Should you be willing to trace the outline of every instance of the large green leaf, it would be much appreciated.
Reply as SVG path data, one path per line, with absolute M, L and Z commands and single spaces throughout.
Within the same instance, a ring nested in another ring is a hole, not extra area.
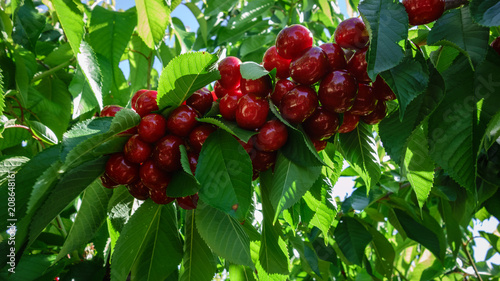
M 198 118 L 198 121 L 215 125 L 229 133 L 237 137 L 241 140 L 245 142 L 249 142 L 248 141 L 253 135 L 257 134 L 257 132 L 246 130 L 238 126 L 236 122 L 228 121 L 222 118 L 214 117 L 205 117 L 203 118 Z
M 203 146 L 200 154 L 196 171 L 196 177 L 201 184 L 201 188 L 199 192 L 200 199 L 206 203 L 226 213 L 234 215 L 240 220 L 244 219 L 247 211 L 250 206 L 252 190 L 251 186 L 252 176 L 252 165 L 249 156 L 241 145 L 235 140 L 233 136 L 222 130 L 217 130 L 208 137 Z
M 200 235 L 211 249 L 218 255 L 230 262 L 247 266 L 254 268 L 250 251 L 250 241 L 248 236 L 239 222 L 229 215 L 200 201 L 195 215 L 196 226 Z
M 196 19 L 199 25 L 198 31 L 201 36 L 201 37 L 205 44 L 206 46 L 208 39 L 208 27 L 207 22 L 205 18 L 205 16 L 195 3 L 189 2 L 183 4 L 191 11 L 193 15 Z
M 24 49 L 19 46 L 16 46 L 13 56 L 13 60 L 15 64 L 15 79 L 16 87 L 19 92 L 18 96 L 22 106 L 26 106 L 28 102 L 28 92 L 31 81 L 33 77 L 37 70 L 37 63 L 34 54 Z
M 365 22 L 370 35 L 370 41 L 369 50 L 366 56 L 366 60 L 368 64 L 367 71 L 370 77 L 374 82 L 377 75 L 382 72 L 391 69 L 400 63 L 404 57 L 404 52 L 399 43 L 408 37 L 408 17 L 404 7 L 401 3 L 388 0 L 365 0 L 360 4 L 358 8 Z
M 17 14 L 14 18 L 14 27 L 12 35 L 14 42 L 21 45 L 25 48 L 33 52 L 35 51 L 35 46 L 40 35 L 45 26 L 46 18 L 36 10 L 34 6 L 27 1 L 17 10 Z
M 395 251 L 393 246 L 383 234 L 376 229 L 370 226 L 367 227 L 368 232 L 372 235 L 373 240 L 371 242 L 374 250 L 377 257 L 375 266 L 376 266 L 377 271 L 387 278 L 391 278 L 393 270 L 394 263 L 395 257 Z
M 85 23 L 83 19 L 83 13 L 81 9 L 81 4 L 76 2 L 72 0 L 53 0 L 52 3 L 56 12 L 57 12 L 58 18 L 64 30 L 67 39 L 75 55 L 79 53 L 80 45 L 83 38 L 84 31 L 84 27 Z
M 167 26 L 170 21 L 170 10 L 165 1 L 159 0 L 135 0 L 138 20 L 137 31 L 139 35 L 149 48 L 154 50 L 159 42 L 163 40 Z
M 311 225 L 316 227 L 321 230 L 324 236 L 327 236 L 330 228 L 335 218 L 336 212 L 328 207 L 326 204 L 317 199 L 308 191 L 303 198 L 308 207 L 314 212 L 314 216 L 309 222 Z
M 500 3 L 496 0 L 472 0 L 470 3 L 470 10 L 473 18 L 475 22 L 479 23 L 481 25 L 491 27 L 500 26 Z
M 130 71 L 129 80 L 132 94 L 139 90 L 147 88 L 147 73 L 149 66 L 148 56 L 152 55 L 152 51 L 142 40 L 138 35 L 133 34 L 129 43 L 129 48 L 135 51 L 127 51 L 128 57 Z
M 36 136 L 45 142 L 49 143 L 50 144 L 56 144 L 58 143 L 58 139 L 54 132 L 52 130 L 42 123 L 37 121 L 30 121 L 30 127 L 34 135 Z
M 103 106 L 103 97 L 106 92 L 103 92 L 104 84 L 110 82 L 106 79 L 104 79 L 103 71 L 101 71 L 101 68 L 104 68 L 101 62 L 101 66 L 95 53 L 91 46 L 86 42 L 82 40 L 77 58 L 80 68 L 84 74 L 90 87 L 92 90 L 101 110 Z
M 158 105 L 161 110 L 168 107 L 172 110 L 182 104 L 195 91 L 220 78 L 220 74 L 215 67 L 217 56 L 206 52 L 192 52 L 178 56 L 169 62 L 169 63 L 162 71 L 159 82 L 158 91 Z M 169 111 L 168 109 L 165 113 L 166 115 Z
M 377 183 L 381 175 L 379 160 L 376 149 L 376 146 L 371 126 L 361 123 L 360 123 L 354 131 L 339 135 L 340 140 L 339 145 L 339 150 L 352 168 L 360 175 L 367 187 L 367 191 Z
M 345 216 L 342 217 L 335 230 L 334 235 L 337 243 L 340 249 L 346 258 L 351 262 L 355 264 L 361 265 L 363 260 L 365 248 L 372 240 L 372 236 L 366 229 L 362 224 L 355 219 L 350 217 Z
M 239 2 L 235 0 L 208 0 L 206 4 L 205 11 L 205 15 L 210 17 L 211 16 L 215 16 L 221 12 L 222 11 L 227 11 L 237 3 Z
M 128 192 L 127 188 L 123 187 L 122 188 L 118 188 L 113 191 L 113 195 L 110 200 L 108 204 L 107 211 L 108 216 L 107 220 L 107 224 L 109 236 L 111 241 L 110 246 L 111 251 L 110 252 L 111 256 L 113 254 L 116 243 L 124 227 L 128 221 L 131 215 L 134 201 L 134 197 Z
M 207 281 L 211 280 L 216 271 L 216 258 L 210 249 L 202 239 L 196 227 L 195 218 L 196 210 L 186 211 L 185 235 L 184 254 L 180 271 L 179 281 L 190 281 L 192 280 Z
M 253 272 L 250 268 L 241 265 L 231 264 L 229 266 L 229 274 L 230 280 L 237 281 L 256 281 Z
M 460 9 L 454 9 L 447 12 L 437 20 L 434 26 L 431 30 L 428 36 L 427 43 L 430 45 L 436 45 L 451 46 L 456 48 L 469 58 L 474 65 L 482 61 L 486 55 L 489 36 L 489 29 L 481 26 L 474 22 L 473 21 L 469 8 L 467 6 Z
M 99 104 L 83 73 L 80 69 L 77 69 L 69 86 L 68 89 L 71 94 L 73 98 L 73 114 L 72 118 L 74 119 L 81 115 L 91 111 L 100 105 Z

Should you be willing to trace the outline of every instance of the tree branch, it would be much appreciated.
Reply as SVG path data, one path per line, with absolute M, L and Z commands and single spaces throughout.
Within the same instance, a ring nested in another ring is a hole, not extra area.
M 463 249 L 465 252 L 469 261 L 471 264 L 477 277 L 479 281 L 482 281 L 482 278 L 479 273 L 476 265 L 467 247 L 467 244 L 469 243 L 464 242 L 463 244 L 462 242 Z

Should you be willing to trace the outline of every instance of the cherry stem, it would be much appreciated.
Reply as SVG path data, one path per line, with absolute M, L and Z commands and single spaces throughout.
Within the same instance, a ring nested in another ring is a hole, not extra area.
M 7 97 L 11 98 L 16 101 L 19 106 L 19 107 L 21 114 L 21 123 L 24 123 L 24 112 L 23 114 L 24 109 L 21 104 L 19 100 L 15 97 L 13 96 L 9 96 Z
M 43 140 L 36 136 L 30 127 L 23 125 L 17 124 L 13 124 L 15 125 L 9 125 L 5 126 L 5 129 L 12 128 L 21 128 L 26 130 L 29 131 L 33 138 L 39 142 L 43 149 L 45 149 L 45 145 L 43 144 Z
M 75 58 L 74 57 L 69 60 L 65 62 L 46 71 L 40 73 L 34 76 L 31 82 L 31 84 L 46 77 L 51 75 L 60 70 L 68 66 L 73 62 Z
M 473 258 L 472 257 L 467 247 L 468 243 L 464 242 L 463 244 L 462 242 L 462 247 L 466 254 L 469 261 L 470 262 L 479 281 L 482 281 L 482 278 L 479 273 L 476 265 Z
M 445 10 L 448 10 L 460 7 L 461 6 L 469 3 L 469 0 L 445 0 L 446 4 L 445 6 Z

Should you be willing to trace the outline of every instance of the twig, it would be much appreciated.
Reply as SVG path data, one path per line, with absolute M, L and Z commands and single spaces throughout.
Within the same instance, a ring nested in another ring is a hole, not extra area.
M 73 62 L 75 58 L 74 57 L 69 60 L 63 63 L 48 70 L 38 74 L 34 76 L 31 82 L 32 83 L 33 83 L 46 77 L 49 76 L 63 68 L 68 66 Z
M 17 124 L 13 124 L 15 125 L 9 125 L 5 126 L 5 129 L 10 128 L 21 128 L 29 131 L 33 138 L 38 141 L 41 145 L 43 149 L 45 149 L 45 145 L 43 144 L 43 140 L 36 136 L 30 127 L 23 125 Z
M 482 281 L 482 279 L 479 273 L 476 265 L 468 249 L 467 248 L 468 242 L 463 242 L 462 245 L 465 252 L 469 261 L 471 264 L 477 277 L 479 281 Z
M 24 115 L 23 111 L 24 109 L 21 104 L 19 100 L 16 97 L 12 96 L 8 96 L 8 97 L 13 99 L 14 100 L 18 103 L 21 114 L 21 123 L 24 123 Z

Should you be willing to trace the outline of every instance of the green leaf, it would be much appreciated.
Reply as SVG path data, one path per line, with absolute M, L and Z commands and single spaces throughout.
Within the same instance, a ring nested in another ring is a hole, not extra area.
M 85 23 L 83 19 L 83 14 L 81 4 L 76 2 L 72 0 L 54 0 L 52 3 L 57 14 L 59 20 L 64 30 L 65 35 L 75 55 L 80 53 L 80 49 L 81 41 L 83 40 L 84 28 Z
M 229 274 L 230 280 L 237 281 L 256 281 L 256 280 L 252 271 L 250 268 L 243 266 L 234 264 L 230 264 L 229 267 Z
M 376 149 L 376 144 L 373 135 L 371 126 L 361 123 L 360 123 L 354 131 L 343 134 L 339 134 L 339 150 L 352 168 L 360 175 L 367 187 L 367 192 L 379 181 L 381 174 L 379 160 Z
M 109 117 L 103 117 L 105 118 L 88 119 L 81 122 L 77 123 L 69 130 L 63 135 L 63 147 L 61 155 L 61 159 L 64 161 L 68 153 L 79 144 L 84 141 L 96 135 L 105 133 L 105 132 L 109 131 L 110 126 L 113 118 Z
M 268 75 L 270 72 L 266 70 L 263 66 L 254 62 L 243 62 L 240 66 L 240 72 L 242 76 L 243 79 L 249 79 L 254 80 L 266 75 Z
M 483 60 L 486 55 L 489 36 L 489 29 L 481 26 L 474 22 L 473 21 L 469 8 L 467 6 L 460 9 L 454 9 L 447 12 L 438 19 L 428 35 L 427 43 L 430 45 L 451 46 L 459 50 L 475 65 Z
M 142 40 L 137 34 L 133 34 L 129 43 L 129 49 L 130 49 L 135 51 L 129 51 L 127 52 L 130 70 L 129 81 L 131 92 L 134 93 L 141 89 L 147 89 L 147 72 L 149 67 L 149 63 L 147 57 L 153 52 L 149 48 Z
M 393 268 L 395 257 L 395 251 L 393 246 L 383 234 L 370 226 L 366 228 L 371 235 L 373 239 L 371 243 L 377 257 L 375 264 L 377 271 L 387 278 L 391 278 L 393 272 Z
M 364 252 L 366 247 L 372 240 L 372 236 L 360 222 L 353 218 L 345 216 L 343 216 L 337 226 L 334 232 L 335 239 L 340 249 L 347 259 L 354 264 L 361 265 L 364 256 Z
M 198 118 L 198 121 L 215 125 L 229 133 L 237 137 L 241 140 L 245 142 L 248 142 L 251 137 L 256 134 L 258 133 L 256 132 L 243 129 L 240 127 L 234 122 L 228 121 L 222 118 L 214 117 L 206 117 L 204 118 Z
M 181 156 L 181 164 L 184 171 L 179 171 L 173 175 L 166 192 L 168 197 L 183 197 L 187 196 L 192 195 L 198 192 L 200 188 L 200 184 L 193 174 L 191 170 L 189 160 L 185 146 L 181 144 L 180 148 Z
M 45 26 L 46 17 L 38 12 L 32 4 L 31 5 L 26 2 L 17 10 L 17 14 L 14 18 L 14 26 L 12 36 L 13 41 L 18 44 L 22 45 L 26 49 L 35 52 L 35 46 L 39 37 Z
M 218 14 L 223 11 L 227 11 L 233 7 L 239 1 L 233 0 L 208 0 L 206 4 L 205 11 L 205 15 L 209 17 L 214 16 Z
M 170 111 L 179 106 L 197 90 L 218 79 L 220 79 L 220 75 L 215 66 L 217 59 L 217 55 L 213 55 L 206 52 L 192 52 L 183 54 L 171 60 L 167 66 L 162 71 L 160 78 L 158 89 L 158 105 L 161 111 L 167 107 L 172 107 L 165 112 L 166 116 Z
M 260 16 L 264 16 L 271 7 L 272 7 L 273 3 L 269 1 L 265 0 L 256 0 L 254 1 L 250 1 L 247 5 L 243 6 L 239 14 L 234 17 L 231 17 L 227 24 L 227 28 L 229 28 L 229 31 L 234 30 L 239 30 L 243 27 L 246 27 L 257 18 Z
M 70 44 L 68 43 L 63 43 L 57 47 L 50 53 L 45 57 L 44 62 L 46 64 L 53 67 L 60 65 L 67 62 L 68 61 L 74 57 L 74 54 Z
M 39 122 L 35 121 L 30 121 L 30 127 L 35 135 L 39 138 L 46 142 L 50 144 L 56 144 L 58 143 L 58 139 L 54 132 L 49 128 L 43 124 Z
M 2 150 L 13 147 L 21 145 L 23 141 L 27 141 L 33 138 L 29 131 L 23 128 L 15 127 L 9 127 L 2 132 L 2 136 L 0 144 L 0 150 Z
M 247 266 L 254 268 L 250 252 L 250 241 L 248 236 L 239 222 L 232 217 L 200 201 L 197 208 L 195 219 L 197 228 L 201 237 L 205 240 L 206 244 L 218 255 L 230 262 Z M 220 238 L 224 236 L 224 240 Z
M 99 104 L 83 73 L 80 69 L 77 69 L 69 86 L 68 89 L 71 94 L 73 98 L 73 114 L 72 118 L 75 119 L 79 116 L 91 111 L 100 105 Z
M 208 37 L 208 31 L 207 22 L 205 18 L 205 16 L 195 3 L 188 2 L 183 4 L 191 11 L 193 15 L 196 19 L 199 25 L 198 31 L 200 32 L 202 40 L 204 41 L 205 45 L 207 45 Z
M 399 43 L 408 37 L 408 17 L 403 5 L 397 2 L 385 0 L 365 0 L 360 4 L 358 8 L 365 22 L 370 35 L 370 43 L 366 58 L 368 65 L 367 71 L 370 78 L 374 81 L 377 75 L 382 72 L 390 69 L 398 65 L 404 59 L 404 52 Z
M 201 184 L 201 188 L 199 192 L 200 199 L 206 203 L 228 214 L 235 215 L 238 219 L 243 220 L 250 205 L 251 199 L 252 164 L 248 155 L 242 146 L 235 140 L 233 136 L 222 130 L 217 130 L 210 135 L 205 142 L 200 153 L 196 173 L 196 177 Z
M 32 188 L 31 195 L 28 202 L 27 209 L 27 214 L 31 214 L 42 205 L 49 193 L 51 189 L 57 181 L 61 176 L 60 169 L 62 165 L 62 161 L 56 161 L 38 177 Z
M 0 69 L 0 112 L 3 112 L 5 107 L 4 94 L 5 94 L 4 89 L 4 84 L 3 70 Z M 1 132 L 0 133 L 0 137 L 2 137 Z
M 303 198 L 308 207 L 314 212 L 314 216 L 309 222 L 311 225 L 316 227 L 321 230 L 324 236 L 327 236 L 330 228 L 335 218 L 336 212 L 328 207 L 322 202 L 318 200 L 308 191 Z
M 244 25 L 238 25 L 231 28 L 225 27 L 220 29 L 220 31 L 217 37 L 217 44 L 224 44 L 228 42 L 232 42 L 237 41 L 244 37 L 247 32 L 253 29 L 254 30 L 262 31 L 268 28 L 269 26 L 268 22 L 260 17 L 258 17 Z M 250 18 L 253 19 L 255 18 Z
M 23 257 L 15 267 L 15 273 L 9 276 L 8 280 L 18 281 L 31 280 L 37 280 L 50 266 L 54 259 L 54 255 L 40 254 L 35 255 L 27 255 Z
M 493 0 L 472 0 L 470 3 L 470 10 L 474 21 L 481 25 L 491 27 L 500 26 L 500 2 Z
M 259 34 L 243 40 L 239 49 L 240 55 L 241 57 L 245 57 L 247 55 L 257 51 L 265 46 L 271 45 L 275 42 L 276 36 L 275 34 L 271 34 L 267 33 L 265 34 Z
M 65 240 L 64 244 L 55 261 L 56 262 L 82 245 L 84 245 L 92 239 L 103 223 L 106 219 L 108 202 L 113 194 L 113 191 L 104 187 L 100 184 L 100 180 L 95 180 L 85 191 L 83 196 L 81 205 L 74 222 Z
M 165 1 L 159 0 L 136 0 L 137 17 L 139 19 L 137 27 L 137 31 L 139 35 L 149 48 L 154 50 L 159 42 L 162 41 L 165 35 L 165 31 L 170 21 L 170 10 Z
M 196 227 L 195 218 L 197 210 L 191 210 L 186 212 L 185 234 L 184 253 L 179 277 L 179 281 L 189 281 L 194 280 L 207 281 L 211 280 L 216 271 L 216 258 L 210 249 L 202 239 Z
M 16 87 L 19 92 L 18 96 L 20 100 L 21 106 L 26 106 L 28 101 L 28 92 L 31 81 L 33 77 L 37 70 L 37 65 L 35 57 L 33 53 L 26 50 L 20 47 L 16 47 L 14 51 L 13 60 L 15 64 L 15 79 Z
M 82 40 L 80 46 L 79 53 L 77 53 L 77 58 L 80 68 L 84 74 L 90 87 L 92 90 L 101 110 L 103 107 L 103 83 L 107 81 L 105 81 L 97 58 L 91 46 L 86 42 Z
M 290 207 L 300 200 L 303 195 L 309 190 L 321 173 L 321 166 L 312 166 L 306 167 L 298 165 L 286 158 L 283 154 L 279 153 L 276 162 L 274 173 L 272 180 L 272 187 L 270 193 L 270 200 L 275 212 L 274 223 L 282 211 Z
M 117 241 L 125 225 L 128 221 L 131 215 L 134 201 L 134 197 L 129 193 L 127 188 L 118 188 L 113 191 L 113 195 L 108 203 L 107 212 L 108 215 L 107 222 L 108 231 L 110 239 L 110 249 L 109 253 L 112 255 Z

